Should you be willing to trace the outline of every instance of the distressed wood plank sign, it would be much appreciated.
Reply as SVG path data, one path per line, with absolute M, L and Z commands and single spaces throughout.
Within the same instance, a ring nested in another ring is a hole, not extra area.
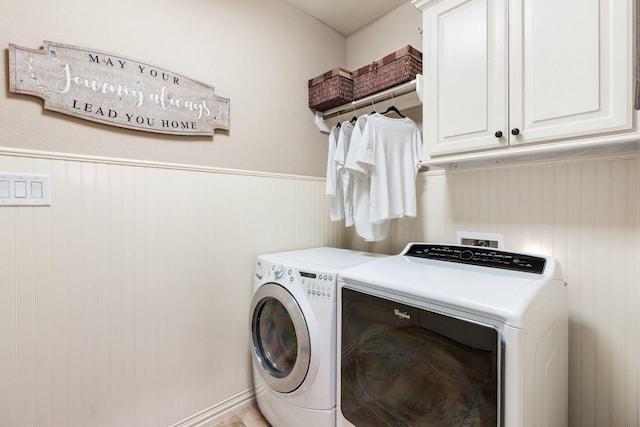
M 44 41 L 44 49 L 29 49 L 9 44 L 9 84 L 11 92 L 32 95 L 44 99 L 44 108 L 91 121 L 130 129 L 174 135 L 213 135 L 214 129 L 229 129 L 229 99 L 217 96 L 213 87 L 161 68 L 127 58 L 94 50 Z

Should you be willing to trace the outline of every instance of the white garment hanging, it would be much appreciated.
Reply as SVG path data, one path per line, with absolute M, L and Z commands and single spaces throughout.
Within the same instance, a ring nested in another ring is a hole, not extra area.
M 334 161 L 340 128 L 334 126 L 330 131 L 328 143 L 328 151 L 327 164 L 325 193 L 329 196 L 330 214 L 331 221 L 337 221 L 343 219 L 343 203 L 342 186 L 338 184 L 338 178 L 335 160 Z
M 376 224 L 371 222 L 370 215 L 370 189 L 371 181 L 368 170 L 358 163 L 358 159 L 363 156 L 366 151 L 367 146 L 364 139 L 364 132 L 369 116 L 364 114 L 356 122 L 352 135 L 349 149 L 345 163 L 344 169 L 351 174 L 350 180 L 352 188 L 353 221 L 355 225 L 356 233 L 366 241 L 378 241 L 387 238 L 390 223 L 389 219 Z
M 343 208 L 343 214 L 345 222 L 345 226 L 349 227 L 353 225 L 352 185 L 350 178 L 350 173 L 344 169 L 345 163 L 349 149 L 354 127 L 353 123 L 346 121 L 341 125 L 335 152 L 334 159 L 336 166 L 338 185 L 342 184 Z
M 417 209 L 415 179 L 418 171 L 422 149 L 422 143 L 419 130 L 414 121 L 408 118 L 396 119 L 379 114 L 372 114 L 367 121 L 363 137 L 366 148 L 358 160 L 359 165 L 364 169 L 368 169 L 371 180 L 370 193 L 370 222 L 377 223 L 394 218 L 407 217 L 416 217 Z

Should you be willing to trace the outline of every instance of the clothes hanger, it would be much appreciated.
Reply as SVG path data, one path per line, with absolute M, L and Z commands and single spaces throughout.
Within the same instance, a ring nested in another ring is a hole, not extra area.
M 350 123 L 354 123 L 356 122 L 358 118 L 357 118 L 355 105 L 353 106 L 354 116 L 351 118 Z
M 394 112 L 402 118 L 406 118 L 406 116 L 401 113 L 395 106 L 396 105 L 392 105 L 388 107 L 386 111 L 381 114 L 385 115 L 389 113 Z
M 397 108 L 396 106 L 395 108 L 394 97 L 393 92 L 391 93 L 392 101 L 392 105 L 388 107 L 386 111 L 383 113 L 381 114 L 385 115 L 391 112 L 394 112 L 402 118 L 406 118 Z
M 374 104 L 374 100 L 372 97 L 371 101 L 372 105 L 372 109 L 373 109 L 371 113 L 370 113 L 371 115 L 376 114 L 375 103 Z

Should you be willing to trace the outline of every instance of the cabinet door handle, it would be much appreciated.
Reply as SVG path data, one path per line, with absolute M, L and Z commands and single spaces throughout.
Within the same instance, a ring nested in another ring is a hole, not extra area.
M 503 135 L 502 131 L 496 131 L 494 135 L 495 135 L 496 138 L 501 138 Z
M 515 136 L 519 134 L 520 132 L 521 131 L 517 128 L 515 128 L 511 130 L 511 134 Z

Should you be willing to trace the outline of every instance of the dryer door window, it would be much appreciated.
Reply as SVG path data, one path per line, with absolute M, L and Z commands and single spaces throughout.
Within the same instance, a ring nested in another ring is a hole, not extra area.
M 305 379 L 310 364 L 310 343 L 308 329 L 302 312 L 294 297 L 283 287 L 274 283 L 267 283 L 257 290 L 253 298 L 251 311 L 252 315 L 251 329 L 252 334 L 253 362 L 268 386 L 276 391 L 286 393 L 296 390 Z
M 495 327 L 445 315 L 431 311 L 343 288 L 342 293 L 341 363 L 340 380 L 340 408 L 343 416 L 356 426 L 458 426 L 495 427 L 500 425 L 501 409 L 501 343 L 499 332 Z

